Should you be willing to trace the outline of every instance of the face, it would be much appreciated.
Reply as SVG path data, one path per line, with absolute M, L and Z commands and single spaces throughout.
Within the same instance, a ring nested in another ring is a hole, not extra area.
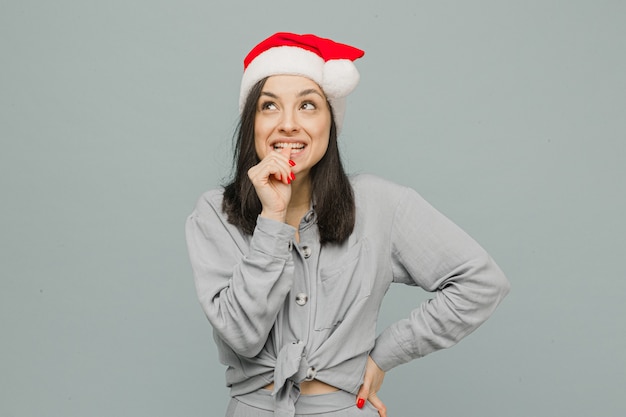
M 319 86 L 309 78 L 299 76 L 279 75 L 268 78 L 261 92 L 257 105 L 255 117 L 255 149 L 261 160 L 271 152 L 279 151 L 285 147 L 291 147 L 290 159 L 297 163 L 293 169 L 297 180 L 301 180 L 308 175 L 310 169 L 322 159 L 328 147 L 331 124 L 331 113 L 325 95 Z

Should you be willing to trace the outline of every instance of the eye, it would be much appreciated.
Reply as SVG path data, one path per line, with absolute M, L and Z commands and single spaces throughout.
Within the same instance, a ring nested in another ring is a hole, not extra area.
M 314 110 L 317 108 L 315 104 L 309 101 L 307 102 L 302 103 L 301 108 L 303 110 Z
M 262 102 L 260 107 L 262 111 L 263 110 L 276 110 L 277 108 L 277 107 L 275 103 L 270 101 L 265 101 L 267 102 Z

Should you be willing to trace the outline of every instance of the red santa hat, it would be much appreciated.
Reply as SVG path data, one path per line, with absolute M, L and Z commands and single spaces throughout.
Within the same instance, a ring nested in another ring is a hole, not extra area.
M 345 98 L 357 86 L 359 79 L 359 74 L 353 62 L 364 55 L 364 51 L 354 47 L 310 34 L 301 35 L 284 32 L 280 32 L 269 37 L 254 47 L 244 59 L 244 72 L 241 84 L 239 106 L 241 112 L 252 87 L 263 78 L 274 75 L 297 75 L 309 78 L 317 83 L 324 92 L 332 107 L 336 125 L 340 131 L 345 112 Z

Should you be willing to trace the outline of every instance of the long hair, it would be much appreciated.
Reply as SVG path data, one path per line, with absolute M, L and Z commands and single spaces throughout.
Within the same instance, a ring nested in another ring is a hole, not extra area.
M 347 239 L 354 229 L 355 219 L 355 206 L 353 190 L 341 162 L 337 141 L 337 130 L 330 104 L 331 124 L 328 148 L 324 156 L 310 171 L 312 190 L 312 194 L 321 244 L 330 243 L 340 243 Z M 227 214 L 229 222 L 238 227 L 245 233 L 251 235 L 256 227 L 256 220 L 262 209 L 261 203 L 247 174 L 248 170 L 260 162 L 255 148 L 254 125 L 257 103 L 266 80 L 266 77 L 254 85 L 245 103 L 234 138 L 233 175 L 231 180 L 224 188 L 223 211 Z

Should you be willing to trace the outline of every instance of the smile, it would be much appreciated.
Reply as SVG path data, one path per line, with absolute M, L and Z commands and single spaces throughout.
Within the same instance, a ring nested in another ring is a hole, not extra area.
M 296 143 L 278 142 L 273 145 L 273 149 L 279 151 L 285 148 L 290 148 L 297 151 L 305 148 L 305 144 L 301 143 Z

